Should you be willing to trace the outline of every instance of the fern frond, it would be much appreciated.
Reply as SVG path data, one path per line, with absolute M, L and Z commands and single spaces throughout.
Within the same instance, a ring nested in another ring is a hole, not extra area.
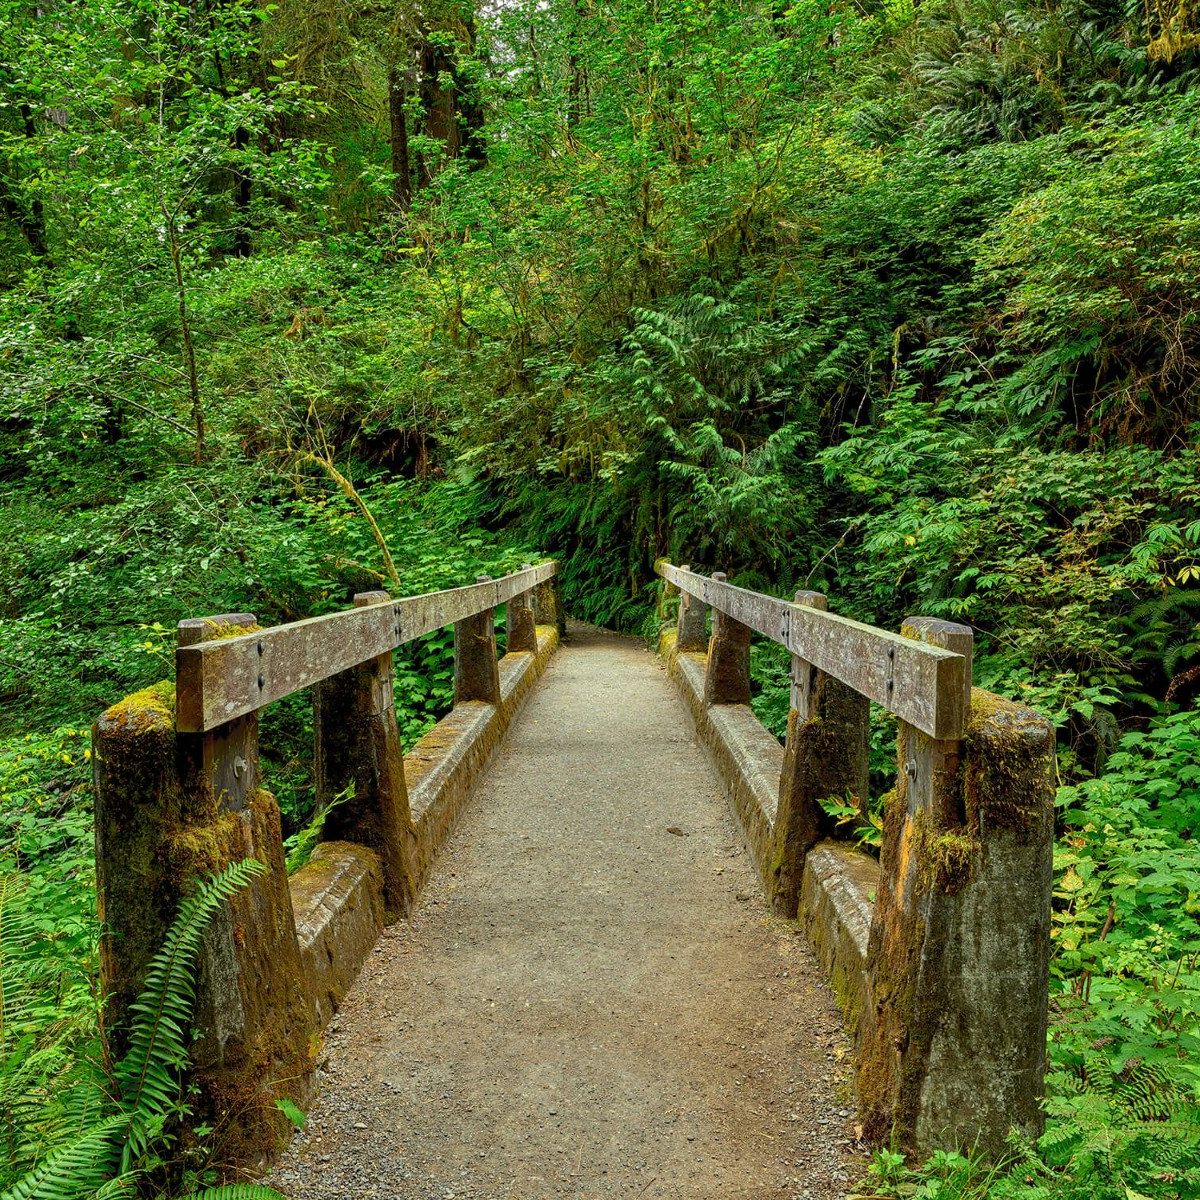
M 206 928 L 225 902 L 266 869 L 257 860 L 249 859 L 233 864 L 201 885 L 195 894 L 184 899 L 163 944 L 150 963 L 143 989 L 130 1011 L 133 1016 L 129 1050 L 115 1071 L 123 1108 L 130 1125 L 121 1160 L 122 1170 L 128 1170 L 146 1152 L 158 1124 L 169 1114 L 179 1095 L 177 1071 L 187 1063 L 187 1036 L 195 994 L 195 966 Z
M 108 1119 L 76 1140 L 52 1151 L 41 1163 L 1 1196 L 0 1200 L 74 1200 L 93 1195 L 102 1188 L 113 1169 L 118 1153 L 115 1138 L 127 1122 L 123 1115 Z

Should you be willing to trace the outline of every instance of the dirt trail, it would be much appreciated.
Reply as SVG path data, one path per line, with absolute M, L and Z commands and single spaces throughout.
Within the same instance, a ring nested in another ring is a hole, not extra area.
M 715 775 L 681 702 L 654 657 L 636 642 L 578 627 L 553 661 L 484 777 L 410 924 L 388 930 L 328 1032 L 319 1098 L 306 1126 L 268 1182 L 300 1200 L 383 1198 L 405 1200 L 520 1200 L 554 1196 L 747 1200 L 841 1197 L 855 1172 L 843 1036 L 831 997 L 801 936 L 768 916 Z

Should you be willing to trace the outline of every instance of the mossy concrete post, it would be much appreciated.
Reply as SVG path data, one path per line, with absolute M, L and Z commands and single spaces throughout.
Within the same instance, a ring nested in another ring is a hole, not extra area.
M 536 625 L 530 593 L 526 592 L 510 599 L 507 604 L 506 623 L 506 652 L 536 652 L 537 647 L 536 634 Z M 521 570 L 527 570 L 531 564 L 525 563 Z
M 228 903 L 208 929 L 201 958 L 195 1018 L 199 1036 L 192 1053 L 194 1076 L 200 1088 L 206 1117 L 213 1126 L 224 1158 L 244 1163 L 267 1159 L 286 1141 L 290 1126 L 275 1104 L 283 1096 L 303 1104 L 311 1091 L 315 1029 L 310 1000 L 306 994 L 283 851 L 279 809 L 273 797 L 259 786 L 256 714 L 250 714 L 205 733 L 175 734 L 187 825 L 176 836 L 172 863 L 180 886 L 246 857 L 256 857 L 267 869 Z M 256 625 L 235 617 L 180 624 L 177 644 L 182 647 L 235 633 L 252 632 Z M 177 696 L 196 685 L 177 660 Z
M 172 923 L 182 893 L 191 880 L 190 825 L 207 818 L 206 801 L 185 791 L 175 725 L 176 695 L 172 682 L 164 681 L 128 697 L 106 710 L 93 725 L 94 824 L 99 916 L 101 923 L 101 986 L 105 1001 L 102 1022 L 112 1056 L 124 1053 L 129 1008 L 141 990 L 147 966 Z M 237 613 L 181 623 L 181 639 L 193 643 L 234 630 L 242 631 L 256 627 L 254 614 Z M 256 764 L 257 746 L 252 727 L 230 732 L 236 742 L 221 763 L 231 776 L 221 786 L 238 785 L 232 769 L 236 762 Z
M 353 842 L 370 848 L 379 856 L 382 872 L 386 915 L 391 921 L 410 912 L 416 889 L 416 836 L 412 824 L 404 772 L 403 749 L 395 715 L 393 683 L 393 655 L 389 652 L 331 677 L 314 689 L 315 769 L 318 804 L 328 808 L 321 839 Z M 383 590 L 355 594 L 354 607 L 391 603 L 391 596 Z M 334 803 L 349 788 L 350 794 Z
M 898 784 L 886 800 L 880 882 L 868 949 L 869 1002 L 858 1027 L 859 1091 L 866 1135 L 922 1157 L 937 1149 L 977 1148 L 987 1153 L 1000 1153 L 1011 1128 L 1033 1137 L 1041 1130 L 1048 990 L 1049 927 L 1053 821 L 1053 728 L 1037 713 L 980 691 L 972 692 L 964 740 L 951 742 L 935 740 L 902 722 L 899 732 Z M 971 657 L 970 629 L 931 618 L 909 618 L 901 633 Z
M 490 607 L 478 613 L 454 623 L 455 702 L 482 701 L 499 706 L 501 698 L 496 648 L 494 608 Z M 482 575 L 477 578 L 477 583 L 489 583 L 491 576 Z
M 107 709 L 92 726 L 95 852 L 100 940 L 100 982 L 105 1003 L 101 1013 L 103 1030 L 112 1058 L 120 1058 L 128 1048 L 126 1036 L 129 1009 L 142 988 L 148 963 L 163 941 L 180 901 L 180 885 L 172 860 L 175 840 L 185 828 L 185 803 L 176 751 L 174 684 L 165 681 L 130 696 Z
M 681 589 L 677 629 L 677 649 L 681 652 L 704 652 L 708 644 L 708 632 L 707 627 L 708 607 L 698 598 Z M 690 572 L 691 566 L 684 564 L 681 569 Z
M 851 798 L 864 811 L 868 796 L 869 700 L 849 686 L 820 670 L 798 655 L 791 656 L 791 699 L 774 830 L 773 903 L 776 913 L 792 919 L 797 913 L 805 857 L 830 825 L 820 802 L 826 797 Z M 821 593 L 804 590 L 795 593 L 794 604 L 827 611 L 827 599 Z
M 557 629 L 560 640 L 566 636 L 566 616 L 561 600 L 561 594 L 557 574 L 535 587 L 534 592 L 534 607 L 536 624 L 553 626 Z M 539 560 L 544 559 L 544 555 L 539 555 Z
M 723 704 L 749 704 L 751 697 L 749 671 L 749 649 L 751 630 L 714 606 L 712 636 L 709 643 L 705 676 L 704 699 L 706 705 Z M 715 572 L 712 577 L 715 581 L 724 582 L 727 578 L 724 572 Z
M 303 980 L 284 863 L 278 807 L 258 783 L 257 723 L 253 714 L 203 734 L 178 733 L 175 722 L 180 693 L 197 684 L 184 671 L 176 686 L 166 681 L 120 701 L 100 716 L 93 729 L 97 881 L 102 924 L 101 983 L 105 999 L 104 1030 L 113 1057 L 124 1053 L 129 1007 L 143 986 L 146 969 L 175 916 L 180 901 L 200 879 L 248 857 L 256 857 L 268 869 L 230 901 L 209 927 L 201 954 L 194 1020 L 200 1036 L 192 1051 L 193 1076 L 199 1086 L 204 1119 L 215 1127 L 223 1159 L 248 1163 L 272 1154 L 289 1130 L 274 1102 L 284 1094 L 303 1103 L 311 1081 L 313 1023 Z M 181 648 L 219 637 L 251 633 L 258 627 L 252 614 L 240 613 L 181 623 L 177 639 Z

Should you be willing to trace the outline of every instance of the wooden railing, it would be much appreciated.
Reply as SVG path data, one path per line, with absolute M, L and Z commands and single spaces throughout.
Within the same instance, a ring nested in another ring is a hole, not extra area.
M 474 585 L 393 600 L 386 592 L 365 592 L 355 597 L 356 608 L 269 628 L 236 633 L 255 621 L 248 613 L 185 622 L 176 658 L 177 728 L 182 732 L 206 732 L 347 669 L 372 660 L 441 627 L 461 623 L 508 602 L 524 609 L 530 592 L 553 577 L 556 564 L 549 562 L 494 580 L 483 577 Z
M 971 681 L 970 628 L 953 626 L 961 639 L 954 648 L 893 633 L 828 612 L 819 592 L 800 592 L 795 603 L 728 584 L 723 574 L 705 576 L 661 561 L 657 570 L 668 582 L 726 617 L 784 647 L 811 667 L 840 681 L 931 737 L 948 740 L 961 739 L 968 713 Z
M 1053 842 L 1053 727 L 1037 713 L 972 687 L 972 629 L 932 617 L 908 617 L 897 634 L 829 613 L 824 595 L 804 590 L 791 602 L 730 585 L 720 572 L 709 577 L 661 561 L 657 572 L 681 595 L 677 625 L 664 646 L 725 781 L 766 889 L 780 915 L 802 919 L 855 1032 L 860 1108 L 867 1137 L 917 1151 L 975 1146 L 1002 1152 L 1011 1126 L 1033 1136 L 1040 1130 L 1048 999 L 1049 921 Z M 824 810 L 827 800 L 853 797 L 866 815 L 871 700 L 897 717 L 897 785 L 883 798 L 884 826 L 879 863 L 827 841 L 839 832 Z M 750 712 L 749 652 L 752 632 L 768 638 L 791 652 L 791 705 L 783 748 Z
M 466 798 L 471 784 L 554 645 L 563 621 L 554 586 L 555 562 L 545 562 L 495 580 L 484 577 L 469 586 L 395 600 L 382 591 L 357 594 L 350 610 L 263 629 L 249 612 L 182 621 L 177 631 L 176 677 L 125 699 L 101 715 L 93 730 L 97 880 L 103 926 L 101 951 L 106 1033 L 119 1054 L 125 1019 L 179 902 L 198 877 L 251 857 L 266 868 L 225 910 L 204 941 L 192 1074 L 227 1161 L 247 1163 L 271 1154 L 287 1125 L 275 1103 L 281 1096 L 303 1103 L 312 1079 L 315 1041 L 386 921 L 406 913 Z M 262 707 L 306 688 L 314 689 L 314 791 L 326 817 L 314 861 L 289 878 L 285 865 L 279 807 L 259 779 L 258 716 Z M 392 650 L 449 624 L 454 626 L 454 709 L 405 757 L 394 711 Z M 497 660 L 495 608 L 507 604 L 507 655 Z

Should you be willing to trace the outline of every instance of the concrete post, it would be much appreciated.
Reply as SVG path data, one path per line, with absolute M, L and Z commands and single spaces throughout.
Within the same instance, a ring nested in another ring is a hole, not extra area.
M 800 657 L 792 655 L 791 700 L 775 824 L 773 904 L 776 912 L 788 918 L 796 917 L 806 855 L 830 824 L 819 801 L 828 797 L 853 796 L 865 812 L 868 796 L 869 700 L 849 686 L 819 670 Z M 826 597 L 813 591 L 799 591 L 793 603 L 827 611 Z
M 303 1105 L 311 1087 L 313 1018 L 304 985 L 282 848 L 279 812 L 273 797 L 258 785 L 257 720 L 252 714 L 202 735 L 175 731 L 176 689 L 167 681 L 121 701 L 99 717 L 93 731 L 96 796 L 96 846 L 100 912 L 106 931 L 102 947 L 102 985 L 106 997 L 105 1032 L 115 1056 L 126 1048 L 122 1026 L 144 979 L 146 967 L 174 916 L 180 898 L 194 887 L 196 879 L 253 856 L 268 869 L 232 900 L 209 927 L 201 957 L 194 1021 L 200 1035 L 192 1050 L 193 1076 L 200 1089 L 202 1111 L 217 1129 L 223 1159 L 251 1163 L 270 1156 L 288 1135 L 288 1124 L 274 1103 L 284 1095 Z M 180 646 L 257 628 L 251 614 L 231 614 L 180 624 Z
M 476 700 L 498 705 L 501 699 L 494 622 L 494 608 L 489 608 L 454 624 L 455 670 L 455 703 Z M 477 578 L 478 583 L 490 582 L 490 576 L 482 575 Z
M 352 785 L 353 794 L 327 811 L 321 838 L 351 842 L 369 847 L 379 856 L 382 873 L 386 919 L 394 920 L 410 912 L 416 889 L 416 838 L 411 819 L 404 772 L 403 750 L 395 717 L 393 686 L 393 657 L 390 652 L 329 678 L 314 689 L 315 769 L 318 804 L 327 808 L 336 796 Z M 392 603 L 387 591 L 373 591 L 354 595 L 354 607 Z
M 723 613 L 713 605 L 713 632 L 709 644 L 705 680 L 704 704 L 749 704 L 751 698 L 749 672 L 749 657 L 750 629 Z M 727 578 L 724 572 L 716 572 L 711 578 L 723 583 Z
M 536 624 L 555 626 L 561 640 L 566 634 L 566 617 L 562 604 L 557 574 L 535 588 L 533 597 Z M 539 561 L 543 560 L 545 556 L 539 553 Z
M 709 609 L 699 598 L 681 590 L 678 618 L 677 648 L 679 652 L 704 652 L 708 645 L 707 617 Z M 684 565 L 681 570 L 691 571 L 690 565 Z
M 901 723 L 897 788 L 887 797 L 880 881 L 868 952 L 869 1002 L 858 1027 L 860 1100 L 867 1136 L 922 1156 L 938 1148 L 1000 1152 L 1012 1126 L 1033 1138 L 1041 1131 L 1048 991 L 1049 926 L 1053 839 L 1053 727 L 1033 711 L 978 690 L 972 693 L 969 724 L 963 742 L 939 742 Z M 901 633 L 969 654 L 971 630 L 942 621 L 910 617 Z
M 507 614 L 506 647 L 508 652 L 537 652 L 536 627 L 530 592 L 526 592 L 511 598 L 507 605 Z M 531 564 L 525 563 L 521 569 L 528 569 Z

